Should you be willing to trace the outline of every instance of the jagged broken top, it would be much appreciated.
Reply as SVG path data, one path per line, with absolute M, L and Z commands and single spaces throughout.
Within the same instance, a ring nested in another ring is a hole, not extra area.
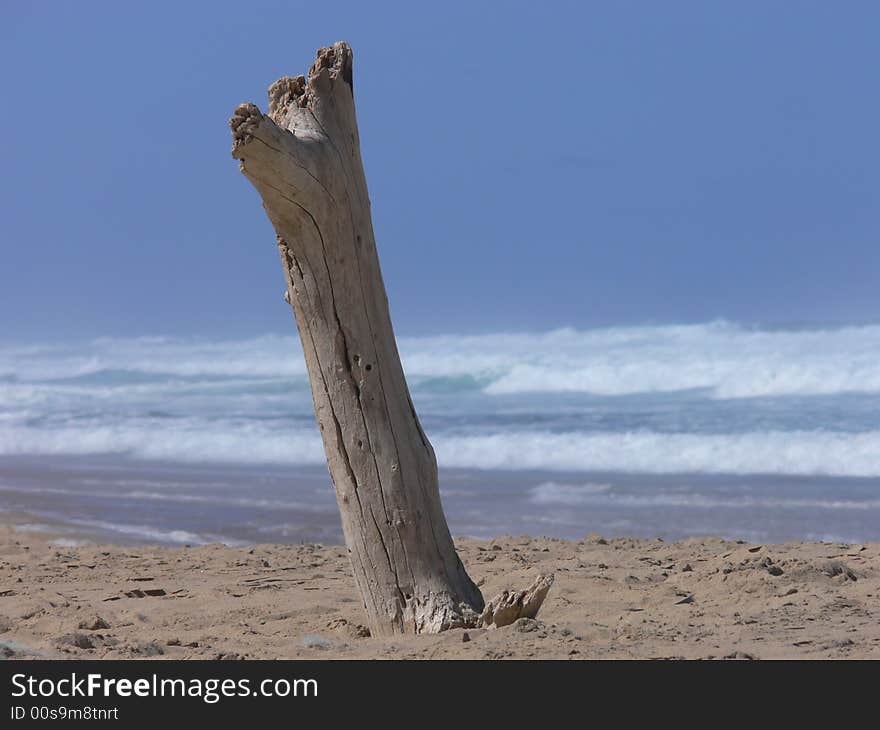
M 353 91 L 353 54 L 350 45 L 344 41 L 339 41 L 330 46 L 319 48 L 315 59 L 306 76 L 300 75 L 293 77 L 286 76 L 279 79 L 270 86 L 268 92 L 268 117 L 280 125 L 288 109 L 293 105 L 303 108 L 308 108 L 318 89 L 318 80 L 326 70 L 331 80 L 342 79 Z M 259 124 L 263 116 L 258 107 L 251 103 L 245 103 L 238 106 L 229 122 L 233 135 L 233 151 L 238 146 L 248 141 L 249 133 L 255 124 Z

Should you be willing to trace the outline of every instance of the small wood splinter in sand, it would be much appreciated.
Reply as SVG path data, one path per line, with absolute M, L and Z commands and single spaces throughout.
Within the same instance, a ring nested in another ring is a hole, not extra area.
M 539 576 L 530 587 L 522 591 L 505 591 L 501 594 L 487 603 L 481 615 L 479 624 L 486 627 L 502 627 L 513 623 L 520 618 L 535 618 L 553 583 L 555 577 L 551 574 Z
M 252 104 L 240 104 L 231 120 L 234 158 L 262 198 L 264 208 L 276 232 L 283 272 L 304 350 L 314 406 L 337 499 L 353 572 L 374 636 L 408 633 L 434 633 L 454 627 L 499 626 L 536 614 L 552 582 L 552 576 L 542 576 L 527 591 L 506 593 L 487 603 L 466 572 L 456 552 L 440 503 L 435 455 L 413 407 L 398 354 L 374 238 L 366 181 L 362 164 L 353 94 L 352 52 L 347 43 L 341 42 L 320 49 L 307 77 L 284 77 L 270 86 L 268 115 Z

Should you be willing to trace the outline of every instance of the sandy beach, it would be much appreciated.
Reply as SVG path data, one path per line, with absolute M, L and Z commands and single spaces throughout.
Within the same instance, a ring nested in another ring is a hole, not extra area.
M 539 572 L 554 572 L 557 580 L 536 622 L 525 618 L 513 626 L 490 630 L 453 630 L 440 635 L 370 638 L 343 546 L 286 545 L 171 547 L 74 544 L 22 528 L 26 518 L 6 515 L 0 530 L 0 652 L 9 658 L 440 659 L 629 659 L 656 658 L 751 659 L 880 658 L 880 544 L 792 543 L 763 545 L 709 538 L 671 542 L 590 536 L 578 541 L 527 537 L 456 541 L 461 558 L 488 598 L 507 588 L 522 588 Z

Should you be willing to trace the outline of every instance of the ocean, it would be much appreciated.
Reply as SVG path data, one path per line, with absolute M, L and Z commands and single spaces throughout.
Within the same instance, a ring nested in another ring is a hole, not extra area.
M 805 539 L 855 542 L 880 539 L 880 326 L 769 328 L 719 321 L 702 324 L 399 338 L 399 346 L 416 408 L 439 459 L 444 507 L 455 535 L 536 534 L 575 538 L 591 533 L 675 539 L 700 534 L 761 541 Z M 301 349 L 295 333 L 234 340 L 171 337 L 103 338 L 77 344 L 0 345 L 0 510 L 26 516 L 19 529 L 50 530 L 78 539 L 169 543 L 340 542 L 341 531 L 312 406 Z

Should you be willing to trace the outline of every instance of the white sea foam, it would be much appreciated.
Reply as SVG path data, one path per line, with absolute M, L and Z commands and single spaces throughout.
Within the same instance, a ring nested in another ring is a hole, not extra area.
M 34 533 L 44 533 L 53 531 L 53 526 L 41 523 L 24 523 L 22 524 L 13 525 L 13 530 L 20 532 Z
M 41 523 L 34 523 L 14 526 L 17 531 L 50 532 L 92 531 L 114 533 L 128 537 L 169 544 L 186 544 L 201 545 L 218 542 L 230 545 L 244 545 L 244 542 L 229 539 L 219 535 L 207 534 L 199 534 L 185 530 L 163 529 L 146 525 L 128 524 L 92 519 L 85 519 L 49 513 L 43 515 L 52 520 L 53 525 L 45 525 Z M 56 544 L 62 544 L 63 540 L 57 540 Z
M 152 501 L 185 504 L 200 504 L 212 506 L 228 506 L 272 510 L 289 510 L 319 514 L 330 512 L 335 514 L 335 507 L 332 503 L 332 498 L 322 490 L 311 496 L 320 497 L 319 503 L 315 503 L 255 497 L 232 497 L 211 493 L 201 494 L 181 493 L 175 489 L 168 491 L 160 491 L 126 490 L 117 488 L 113 490 L 89 490 L 27 485 L 17 485 L 0 483 L 0 493 L 53 494 L 79 498 L 85 497 L 107 501 L 122 500 Z M 37 524 L 20 525 L 17 529 L 35 531 L 47 531 L 49 527 Z M 192 487 L 192 483 L 184 486 Z
M 67 524 L 87 529 L 120 534 L 127 537 L 141 539 L 160 543 L 202 545 L 213 543 L 221 543 L 233 546 L 239 546 L 248 544 L 242 541 L 230 539 L 221 535 L 207 534 L 199 534 L 184 530 L 173 530 L 161 529 L 146 525 L 127 524 L 95 520 L 65 518 Z
M 661 433 L 648 431 L 585 433 L 557 433 L 529 430 L 505 430 L 494 432 L 430 435 L 440 463 L 448 467 L 488 469 L 619 472 L 658 474 L 683 473 L 827 475 L 862 477 L 880 476 L 880 431 L 853 433 L 822 431 L 775 431 L 720 434 Z M 31 454 L 126 454 L 137 458 L 192 462 L 323 464 L 325 457 L 317 430 L 278 429 L 258 422 L 230 422 L 169 428 L 160 423 L 123 424 L 114 427 L 81 425 L 58 428 L 0 427 L 0 455 Z
M 643 393 L 707 389 L 718 399 L 789 395 L 823 395 L 850 392 L 880 392 L 880 326 L 856 327 L 832 330 L 778 331 L 750 330 L 724 322 L 704 325 L 622 329 L 587 332 L 564 330 L 544 336 L 528 353 L 523 347 L 504 370 L 485 387 L 489 394 L 504 394 L 524 392 L 583 392 L 610 396 Z
M 662 491 L 642 494 L 612 492 L 611 486 L 590 484 L 566 484 L 554 482 L 546 482 L 529 489 L 529 500 L 535 504 L 551 506 L 556 505 L 569 507 L 593 505 L 648 508 L 659 507 L 715 509 L 780 509 L 829 510 L 880 510 L 880 499 L 869 499 L 861 500 L 851 499 L 763 496 L 751 494 L 733 495 L 715 495 L 698 493 Z
M 9 346 L 0 348 L 0 377 L 14 377 L 26 381 L 78 378 L 107 371 L 120 371 L 179 376 L 288 376 L 305 373 L 300 346 L 294 337 L 267 335 L 243 340 L 214 340 L 203 338 L 144 337 L 130 338 L 100 338 L 81 345 L 48 345 L 19 347 Z
M 530 491 L 530 500 L 537 504 L 545 504 L 578 505 L 589 503 L 598 495 L 604 494 L 611 489 L 611 485 L 594 483 L 576 484 L 565 484 L 554 482 L 546 482 L 533 487 Z
M 492 395 L 532 392 L 581 392 L 607 396 L 703 389 L 722 399 L 787 395 L 824 395 L 848 392 L 880 393 L 880 325 L 804 330 L 762 330 L 721 322 L 693 325 L 608 328 L 582 331 L 566 328 L 549 332 L 401 338 L 400 347 L 407 374 L 416 384 L 426 379 L 468 378 Z M 185 378 L 241 378 L 296 379 L 304 382 L 305 372 L 300 346 L 294 337 L 268 336 L 232 341 L 172 338 L 99 339 L 82 346 L 0 347 L 0 376 L 23 383 L 53 380 L 69 381 L 84 376 L 116 373 Z M 151 385 L 116 383 L 105 384 L 111 397 L 119 397 L 122 390 Z M 2 401 L 18 397 L 8 389 L 0 393 Z M 39 398 L 42 391 L 19 394 L 20 398 Z
M 661 474 L 680 473 L 830 475 L 861 477 L 880 476 L 880 431 L 849 434 L 823 431 L 757 432 L 730 434 L 674 434 L 644 431 L 621 433 L 551 433 L 534 431 L 440 438 L 436 444 L 439 459 L 446 465 L 492 469 L 534 469 Z

